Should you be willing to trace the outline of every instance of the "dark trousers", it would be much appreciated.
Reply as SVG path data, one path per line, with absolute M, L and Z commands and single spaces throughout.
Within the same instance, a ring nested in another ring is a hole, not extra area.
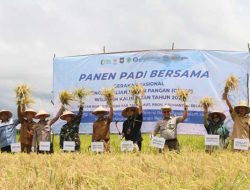
M 139 151 L 141 151 L 142 145 L 142 141 L 137 141 L 133 143 L 136 143 L 138 145 Z
M 165 145 L 164 149 L 168 148 L 169 150 L 170 151 L 175 150 L 178 154 L 180 151 L 179 143 L 177 139 L 169 139 L 171 140 L 167 140 L 165 141 Z M 159 151 L 162 152 L 162 150 Z
M 7 145 L 9 146 L 3 147 L 1 148 L 1 152 L 5 152 L 10 153 L 11 151 L 11 145 Z
M 29 145 L 21 143 L 21 152 L 23 152 L 30 153 L 31 151 L 32 145 Z
M 128 139 L 124 139 L 127 141 L 133 141 L 134 144 L 138 144 L 137 145 L 139 149 L 139 151 L 141 151 L 142 145 L 142 140 L 136 141 L 135 141 Z

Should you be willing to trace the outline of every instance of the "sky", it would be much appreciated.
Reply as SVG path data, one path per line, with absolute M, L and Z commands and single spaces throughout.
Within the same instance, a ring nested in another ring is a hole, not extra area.
M 53 58 L 54 54 L 58 57 L 73 55 L 78 55 L 102 53 L 104 45 L 107 52 L 125 51 L 132 50 L 165 49 L 170 49 L 174 41 L 176 49 L 195 49 L 218 50 L 248 51 L 247 44 L 250 40 L 250 29 L 249 25 L 250 15 L 250 0 L 244 0 L 155 0 L 61 0 L 0 0 L 0 109 L 7 109 L 15 113 L 16 107 L 15 91 L 16 86 L 23 83 L 29 85 L 32 90 L 32 95 L 37 103 L 31 106 L 37 110 L 43 109 L 52 112 L 52 105 L 50 101 L 53 97 L 52 91 L 53 65 Z

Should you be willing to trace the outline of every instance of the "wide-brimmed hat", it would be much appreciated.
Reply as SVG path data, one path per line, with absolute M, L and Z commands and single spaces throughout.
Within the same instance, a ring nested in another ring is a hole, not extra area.
M 0 110 L 0 116 L 3 114 L 7 114 L 9 119 L 10 118 L 12 117 L 12 113 L 10 111 L 6 110 Z
M 224 121 L 226 118 L 226 116 L 223 112 L 216 110 L 211 112 L 208 114 L 209 121 L 210 119 L 211 121 L 214 115 L 218 115 L 219 116 L 221 121 Z
M 37 118 L 37 119 L 41 116 L 49 117 L 50 115 L 50 114 L 43 110 L 41 110 L 36 114 L 35 118 Z
M 250 108 L 247 104 L 247 102 L 243 101 L 241 101 L 238 105 L 234 107 L 234 111 L 237 113 L 239 113 L 239 108 L 241 107 L 246 109 L 247 110 L 247 114 L 250 113 Z
M 161 110 L 172 110 L 171 106 L 167 105 L 166 105 L 162 107 Z
M 73 112 L 69 111 L 64 111 L 62 115 L 61 114 L 60 119 L 65 120 L 66 116 L 70 115 L 70 116 L 74 117 L 75 115 Z
M 128 117 L 127 113 L 129 109 L 131 109 L 137 114 L 139 110 L 137 106 L 135 105 L 127 107 L 122 111 L 122 116 L 124 117 Z
M 28 117 L 27 116 L 28 113 L 32 113 L 34 118 L 37 113 L 36 111 L 30 108 L 29 108 L 25 110 L 24 113 L 24 117 Z
M 99 113 L 104 113 L 104 115 L 106 115 L 110 112 L 108 110 L 101 106 L 97 107 L 92 113 L 92 114 L 97 115 Z

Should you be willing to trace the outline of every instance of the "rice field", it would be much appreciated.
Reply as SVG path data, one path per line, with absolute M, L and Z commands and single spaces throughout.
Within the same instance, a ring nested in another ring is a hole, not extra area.
M 181 145 L 181 153 L 170 152 L 160 153 L 155 149 L 149 146 L 149 135 L 144 135 L 143 148 L 142 153 L 120 153 L 120 141 L 117 135 L 113 135 L 111 140 L 112 148 L 112 153 L 104 154 L 95 154 L 89 151 L 90 139 L 90 135 L 85 135 L 81 137 L 81 153 L 62 153 L 59 149 L 58 145 L 59 138 L 56 136 L 54 140 L 55 148 L 55 154 L 51 155 L 38 155 L 34 153 L 29 155 L 20 153 L 16 154 L 0 154 L 0 189 L 63 189 L 67 190 L 76 189 L 98 189 L 102 190 L 115 189 L 153 189 L 151 190 L 160 189 L 219 189 L 230 189 L 234 190 L 239 189 L 246 190 L 250 189 L 250 157 L 248 152 L 232 152 L 231 150 L 217 151 L 212 153 L 211 155 L 204 152 L 204 141 L 203 137 L 195 136 L 179 136 L 179 140 Z

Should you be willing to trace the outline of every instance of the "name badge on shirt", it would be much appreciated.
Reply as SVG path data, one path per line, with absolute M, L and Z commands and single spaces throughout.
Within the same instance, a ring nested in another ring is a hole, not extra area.
M 19 143 L 12 143 L 11 146 L 11 152 L 21 152 L 21 144 Z
M 63 144 L 63 150 L 66 151 L 75 151 L 75 141 L 64 141 Z
M 94 152 L 104 152 L 104 143 L 102 142 L 92 142 L 91 145 L 91 151 Z
M 126 151 L 130 152 L 133 151 L 134 147 L 133 141 L 122 141 L 121 144 L 121 151 Z
M 237 150 L 248 150 L 249 148 L 249 139 L 243 139 L 235 138 L 234 141 L 234 149 Z
M 153 137 L 151 141 L 151 146 L 157 148 L 163 149 L 165 144 L 165 139 L 161 137 Z
M 219 135 L 205 135 L 205 145 L 219 146 Z
M 39 150 L 42 151 L 50 151 L 50 142 L 41 141 L 39 144 Z

